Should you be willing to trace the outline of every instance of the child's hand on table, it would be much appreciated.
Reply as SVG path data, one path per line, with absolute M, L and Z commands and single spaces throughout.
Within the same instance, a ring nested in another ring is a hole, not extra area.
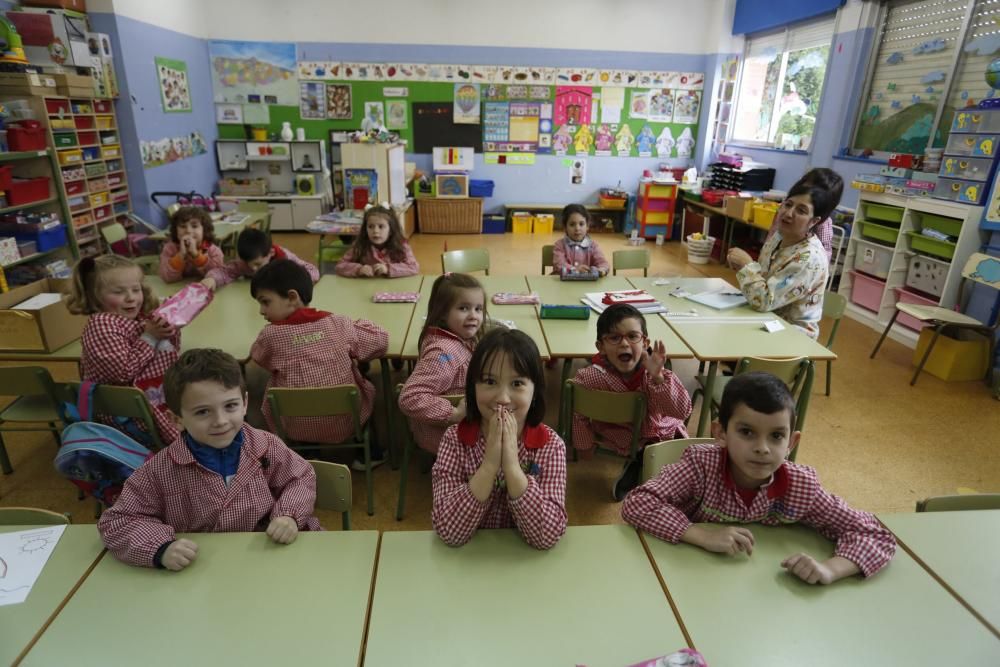
M 389 274 L 388 266 L 382 263 L 374 264 L 373 270 L 374 276 L 380 276 L 387 277 Z
M 181 538 L 171 543 L 164 552 L 161 559 L 161 563 L 164 568 L 173 571 L 178 571 L 182 570 L 188 566 L 196 559 L 198 551 L 198 545 L 194 542 L 190 540 Z
M 214 292 L 217 286 L 216 280 L 210 277 L 206 277 L 200 281 L 202 285 L 206 286 L 206 287 Z
M 723 526 L 712 524 L 692 524 L 681 537 L 682 542 L 693 544 L 711 552 L 736 555 L 744 551 L 748 556 L 752 554 L 754 543 L 754 537 L 750 530 L 744 527 L 731 525 Z
M 644 350 L 640 360 L 652 380 L 654 384 L 660 384 L 664 381 L 663 372 L 666 361 L 666 353 L 665 344 L 660 340 L 656 340 L 649 350 Z
M 273 519 L 268 526 L 266 533 L 274 542 L 281 544 L 289 544 L 295 541 L 298 533 L 297 523 L 291 517 L 285 516 L 281 516 Z
M 819 584 L 828 585 L 842 578 L 856 574 L 861 571 L 856 564 L 846 558 L 835 556 L 823 562 L 819 562 L 807 554 L 799 552 L 782 561 L 781 566 L 797 577 L 809 584 Z
M 368 265 L 363 265 L 359 270 L 357 275 L 361 277 L 374 277 L 374 272 L 372 266 Z

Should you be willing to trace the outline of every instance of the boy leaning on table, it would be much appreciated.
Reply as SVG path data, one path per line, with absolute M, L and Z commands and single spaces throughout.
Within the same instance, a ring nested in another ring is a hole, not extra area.
M 794 431 L 795 403 L 785 384 L 772 374 L 755 372 L 734 376 L 724 390 L 717 421 L 711 425 L 717 444 L 688 446 L 679 462 L 664 467 L 659 474 L 631 492 L 623 503 L 622 516 L 630 524 L 669 543 L 686 542 L 713 552 L 752 555 L 755 538 L 749 529 L 738 524 L 758 522 L 769 526 L 802 522 L 836 543 L 833 556 L 823 561 L 803 553 L 791 554 L 780 565 L 809 584 L 828 584 L 861 572 L 866 578 L 882 569 L 893 557 L 896 545 L 892 534 L 869 513 L 850 508 L 844 500 L 824 491 L 813 468 L 787 461 L 785 457 L 799 442 L 800 432 Z
M 299 530 L 322 530 L 313 514 L 316 492 L 314 471 L 309 464 L 274 435 L 246 425 L 247 395 L 239 363 L 230 355 L 215 349 L 187 350 L 164 375 L 165 400 L 183 434 L 130 475 L 117 502 L 104 513 L 97 525 L 106 546 L 119 560 L 133 565 L 182 570 L 194 561 L 199 550 L 194 540 L 175 538 L 175 532 L 230 532 L 265 531 L 273 541 L 287 545 L 295 540 Z

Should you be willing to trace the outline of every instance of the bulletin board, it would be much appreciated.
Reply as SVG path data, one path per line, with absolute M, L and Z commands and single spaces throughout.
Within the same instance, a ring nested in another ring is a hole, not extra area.
M 410 105 L 414 139 L 412 153 L 431 153 L 435 146 L 452 146 L 473 147 L 475 152 L 482 152 L 482 129 L 480 125 L 466 124 L 455 124 L 452 120 L 453 104 L 449 102 L 414 102 Z

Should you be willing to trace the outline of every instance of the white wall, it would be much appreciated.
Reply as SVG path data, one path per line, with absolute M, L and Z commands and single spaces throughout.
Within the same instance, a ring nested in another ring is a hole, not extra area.
M 205 6 L 213 1 L 211 0 L 88 0 L 88 12 L 113 13 L 177 32 L 204 39 L 210 37 L 207 27 Z
M 728 35 L 731 29 L 733 0 L 501 0 L 379 0 L 376 4 L 341 0 L 222 0 L 151 2 L 140 0 L 114 0 L 115 11 L 147 22 L 196 35 L 205 30 L 210 38 L 273 41 L 496 46 L 696 54 L 714 52 L 719 30 Z M 730 17 L 720 25 L 726 10 Z

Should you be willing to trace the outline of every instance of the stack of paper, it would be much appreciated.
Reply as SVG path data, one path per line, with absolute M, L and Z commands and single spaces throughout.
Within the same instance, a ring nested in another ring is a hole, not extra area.
M 626 290 L 622 291 L 597 292 L 585 294 L 580 300 L 596 312 L 601 313 L 610 305 L 614 303 L 627 303 L 635 307 L 644 314 L 668 312 L 661 302 L 644 290 Z
M 720 290 L 703 292 L 698 294 L 687 295 L 687 299 L 718 310 L 724 310 L 748 303 L 742 292 L 733 288 Z

